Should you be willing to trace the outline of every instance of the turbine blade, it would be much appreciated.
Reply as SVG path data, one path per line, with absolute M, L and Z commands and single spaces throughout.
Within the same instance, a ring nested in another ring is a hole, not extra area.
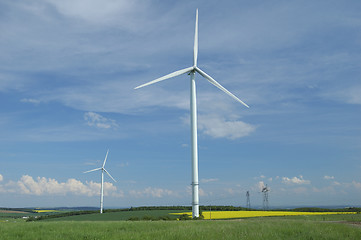
M 116 181 L 105 168 L 104 170 L 115 183 Z
M 170 78 L 178 76 L 191 71 L 195 68 L 194 67 L 191 67 L 187 68 L 180 70 L 174 72 L 149 82 L 136 87 L 133 89 L 136 89 L 153 84 Z
M 196 11 L 196 19 L 195 28 L 194 45 L 194 66 L 197 66 L 198 49 L 198 8 Z
M 103 163 L 103 166 L 102 167 L 104 168 L 107 158 L 109 151 L 109 149 L 108 149 L 106 154 L 105 159 Z
M 87 173 L 99 170 L 103 169 L 102 168 L 99 168 L 95 169 L 84 172 L 82 173 Z
M 211 83 L 221 90 L 226 93 L 233 98 L 248 108 L 249 108 L 249 106 L 241 100 L 234 95 L 221 85 L 215 80 L 203 71 L 197 67 L 195 67 L 195 70 L 201 75 L 205 78 Z

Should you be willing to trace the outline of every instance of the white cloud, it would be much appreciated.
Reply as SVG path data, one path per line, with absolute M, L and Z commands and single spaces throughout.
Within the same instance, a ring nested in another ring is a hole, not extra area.
M 238 195 L 238 196 L 243 194 L 244 193 L 241 189 L 237 188 L 236 189 L 234 188 L 225 188 L 224 191 L 226 192 L 227 196 L 228 194 L 233 196 L 234 195 Z
M 361 86 L 356 86 L 358 87 L 353 87 L 353 88 L 349 90 L 349 92 L 344 95 L 347 96 L 348 96 L 347 101 L 352 104 L 361 104 Z
M 128 167 L 129 166 L 129 162 L 123 162 L 118 165 L 121 167 Z
M 20 180 L 16 181 L 17 182 L 11 181 L 3 185 L 0 185 L 1 192 L 24 194 L 41 196 L 46 195 L 64 195 L 69 194 L 89 196 L 95 196 L 100 194 L 100 184 L 92 181 L 84 183 L 78 180 L 74 179 L 69 179 L 65 182 L 59 182 L 55 179 L 42 177 L 37 177 L 34 181 L 34 178 L 28 175 L 23 175 Z M 121 197 L 122 193 L 121 191 L 117 192 L 117 188 L 112 183 L 106 182 L 104 184 L 104 195 L 108 196 L 109 195 Z
M 336 189 L 332 186 L 325 186 L 327 187 L 319 188 L 313 187 L 312 190 L 313 192 L 318 193 L 323 193 L 332 194 L 330 193 L 334 194 L 337 193 Z
M 200 183 L 201 182 L 202 183 L 206 183 L 219 181 L 219 179 L 217 178 L 211 178 L 209 179 L 201 179 Z
M 48 0 L 48 2 L 53 4 L 60 13 L 71 18 L 80 19 L 84 21 L 88 22 L 92 24 L 108 24 L 117 20 L 117 18 L 120 23 L 124 22 L 124 18 L 129 17 L 129 12 L 136 7 L 138 8 L 145 7 L 146 2 L 119 0 L 104 1 L 100 0 L 64 0 L 60 1 L 52 0 Z
M 211 192 L 206 192 L 201 188 L 199 188 L 199 196 L 204 197 L 210 195 L 214 194 Z M 192 195 L 192 188 L 191 186 L 187 186 L 186 189 L 186 191 L 188 195 Z
M 360 182 L 352 181 L 351 186 L 359 190 L 361 190 L 361 183 Z
M 334 91 L 330 90 L 330 91 L 325 93 L 324 95 L 325 97 L 334 99 L 351 104 L 361 104 L 361 85 L 356 85 L 349 88 L 338 90 L 340 89 L 338 89 Z
M 263 180 L 267 178 L 266 176 L 262 174 L 262 175 L 255 177 L 252 178 L 255 180 Z M 271 181 L 272 181 L 272 177 L 271 177 L 269 178 L 267 179 Z
M 338 186 L 340 186 L 342 184 L 336 181 L 335 182 L 334 180 L 333 185 Z
M 299 185 L 304 184 L 309 184 L 312 182 L 309 180 L 305 180 L 301 174 L 299 177 L 287 178 L 289 177 L 282 177 L 282 182 L 286 184 L 295 184 Z
M 295 187 L 297 188 L 292 188 L 291 191 L 297 194 L 304 194 L 308 192 L 308 189 L 304 187 Z
M 161 198 L 165 196 L 170 196 L 175 195 L 177 194 L 172 191 L 167 189 L 157 188 L 148 187 L 143 190 L 132 190 L 128 193 L 132 196 L 138 198 L 148 197 Z
M 116 191 L 114 191 L 109 194 L 110 196 L 118 198 L 124 198 L 125 196 L 124 191 L 120 190 Z
M 199 188 L 199 196 L 202 197 L 208 196 L 208 194 L 201 188 Z
M 41 100 L 29 98 L 24 98 L 20 100 L 20 101 L 24 103 L 29 103 L 38 104 L 42 101 Z
M 228 194 L 233 195 L 234 195 L 236 191 L 232 188 L 226 188 L 225 190 Z
M 325 175 L 324 178 L 326 180 L 331 180 L 335 178 L 334 176 L 329 176 Z
M 198 129 L 204 133 L 215 138 L 222 138 L 235 139 L 247 136 L 254 131 L 255 131 L 256 127 L 241 121 L 232 120 L 230 121 L 218 116 L 200 115 L 198 125 Z
M 262 190 L 265 186 L 264 182 L 263 181 L 259 181 L 257 185 L 257 189 L 258 187 L 259 191 L 263 191 Z
M 87 125 L 90 126 L 104 129 L 115 128 L 115 130 L 118 126 L 118 125 L 115 120 L 109 119 L 104 117 L 99 114 L 92 112 L 88 112 L 84 114 L 84 120 L 87 121 Z
M 4 181 L 3 180 L 3 177 L 0 173 L 0 182 Z

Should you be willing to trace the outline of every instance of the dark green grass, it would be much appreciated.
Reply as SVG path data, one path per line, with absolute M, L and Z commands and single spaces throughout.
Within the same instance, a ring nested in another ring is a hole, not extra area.
M 0 213 L 0 218 L 8 217 L 12 217 L 16 218 L 26 216 L 34 216 L 37 214 L 31 213 Z
M 102 214 L 96 213 L 92 214 L 80 215 L 70 216 L 58 218 L 49 219 L 43 220 L 46 221 L 120 221 L 129 220 L 130 218 L 134 218 L 143 219 L 143 218 L 152 219 L 150 218 L 156 219 L 160 217 L 166 216 L 174 220 L 179 216 L 175 215 L 168 214 L 170 213 L 179 213 L 183 211 L 181 210 L 145 210 L 143 211 L 130 211 L 110 212 L 106 212 Z M 185 211 L 184 209 L 183 212 Z
M 28 212 L 20 213 L 22 212 L 16 213 L 10 213 L 0 212 L 0 220 L 6 218 L 18 218 L 27 217 L 44 216 L 54 214 L 58 214 L 56 213 L 42 213 Z
M 230 221 L 146 221 L 131 222 L 129 221 L 107 222 L 46 222 L 42 221 L 14 223 L 0 223 L 0 239 L 25 239 L 29 240 L 38 239 L 45 240 L 49 239 L 53 240 L 62 239 L 74 240 L 89 239 L 109 240 L 116 239 L 165 239 L 169 240 L 176 239 L 197 239 L 201 240 L 206 239 L 279 239 L 338 239 L 361 239 L 361 228 L 355 227 L 347 224 L 289 219 L 263 218 L 258 219 Z
M 359 222 L 361 225 L 361 214 L 332 214 L 328 215 L 302 215 L 296 216 L 276 217 L 266 217 L 269 219 L 284 219 L 291 220 L 291 219 L 295 220 L 314 221 L 318 221 L 337 222 Z

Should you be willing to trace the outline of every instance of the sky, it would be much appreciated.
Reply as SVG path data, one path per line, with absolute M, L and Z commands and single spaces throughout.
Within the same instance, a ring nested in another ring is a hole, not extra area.
M 180 1 L 148 0 L 87 0 L 34 0 L 22 1 L 0 0 L 0 207 L 52 207 L 99 206 L 100 172 L 82 173 L 100 167 L 109 148 L 108 160 L 105 167 L 117 182 L 105 177 L 104 208 L 152 205 L 191 205 L 191 158 L 190 149 L 189 76 L 184 75 L 136 90 L 137 86 L 167 74 L 193 65 L 193 51 L 195 12 L 199 8 L 199 43 L 198 66 L 230 91 L 249 105 L 248 109 L 212 85 L 196 74 L 197 90 L 200 197 L 200 205 L 246 205 L 246 191 L 250 193 L 251 206 L 262 206 L 262 188 L 267 184 L 269 190 L 269 206 L 361 206 L 361 1 L 351 0 L 346 2 L 329 0 L 311 1 L 278 1 L 210 0 Z

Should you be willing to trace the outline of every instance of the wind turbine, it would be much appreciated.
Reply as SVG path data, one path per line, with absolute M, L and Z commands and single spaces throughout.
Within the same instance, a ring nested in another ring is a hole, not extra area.
M 195 73 L 197 72 L 212 84 L 245 106 L 249 108 L 249 106 L 234 95 L 226 89 L 210 76 L 199 68 L 197 65 L 198 49 L 198 8 L 196 11 L 195 33 L 194 40 L 194 45 L 193 66 L 180 70 L 174 72 L 149 82 L 141 85 L 134 89 L 137 89 L 171 78 L 187 73 L 190 75 L 190 109 L 191 131 L 191 140 L 192 172 L 192 218 L 199 217 L 199 197 L 198 190 L 199 185 L 198 178 L 198 155 L 197 132 L 197 117 L 196 94 L 196 90 Z
M 266 183 L 266 187 L 265 185 L 262 189 L 263 197 L 263 208 L 264 210 L 268 210 L 269 205 L 268 200 L 268 195 L 270 190 L 267 185 Z
M 101 170 L 101 188 L 100 209 L 100 213 L 103 213 L 103 207 L 104 189 L 104 172 L 106 172 L 113 181 L 116 182 L 116 181 L 109 173 L 105 168 L 105 166 L 107 158 L 109 151 L 109 149 L 108 149 L 106 154 L 105 159 L 101 168 L 98 168 L 84 172 L 85 173 L 93 172 L 94 171 Z

